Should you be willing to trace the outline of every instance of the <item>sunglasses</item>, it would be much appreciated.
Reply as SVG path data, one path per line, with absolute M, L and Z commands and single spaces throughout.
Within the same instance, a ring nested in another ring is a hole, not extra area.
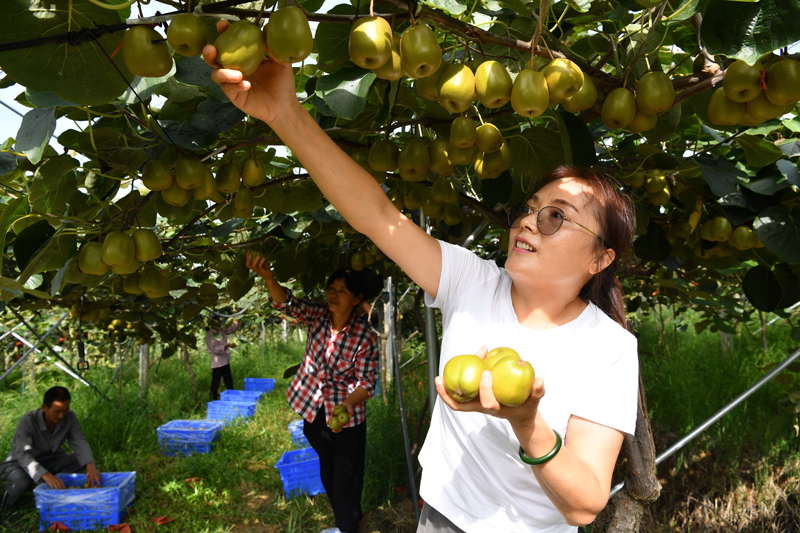
M 565 214 L 560 208 L 552 206 L 548 206 L 540 208 L 532 207 L 526 203 L 518 203 L 511 206 L 508 210 L 508 223 L 511 228 L 519 228 L 523 218 L 535 213 L 537 214 L 536 220 L 538 231 L 543 235 L 552 235 L 558 231 L 566 220 L 574 223 L 602 240 L 600 236 L 585 226 L 575 221 Z

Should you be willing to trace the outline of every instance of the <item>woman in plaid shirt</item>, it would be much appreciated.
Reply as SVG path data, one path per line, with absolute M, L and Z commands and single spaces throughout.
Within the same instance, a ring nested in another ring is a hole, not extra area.
M 364 401 L 373 395 L 377 378 L 379 347 L 377 337 L 366 322 L 359 319 L 354 310 L 363 299 L 364 283 L 359 273 L 350 271 L 337 271 L 329 277 L 326 302 L 299 299 L 276 282 L 264 257 L 253 257 L 248 251 L 246 265 L 265 280 L 273 306 L 305 324 L 309 330 L 304 360 L 286 392 L 291 407 L 304 419 L 304 434 L 319 456 L 321 479 L 334 512 L 337 527 L 341 532 L 355 533 L 363 516 L 361 507 L 367 427 Z M 346 407 L 351 420 L 341 430 L 333 431 L 327 426 L 335 406 L 341 404 Z

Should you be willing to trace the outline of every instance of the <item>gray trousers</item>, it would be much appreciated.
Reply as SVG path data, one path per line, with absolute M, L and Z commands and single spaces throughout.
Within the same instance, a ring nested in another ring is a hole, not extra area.
M 0 464 L 0 479 L 5 479 L 5 489 L 0 502 L 0 510 L 8 509 L 14 506 L 21 495 L 34 487 L 35 482 L 20 465 L 17 461 L 9 461 Z M 51 474 L 66 473 L 80 473 L 83 469 L 74 453 L 60 453 L 36 460 Z
M 425 503 L 422 509 L 418 526 L 417 533 L 465 533 L 459 528 L 443 515 L 433 508 L 429 504 Z

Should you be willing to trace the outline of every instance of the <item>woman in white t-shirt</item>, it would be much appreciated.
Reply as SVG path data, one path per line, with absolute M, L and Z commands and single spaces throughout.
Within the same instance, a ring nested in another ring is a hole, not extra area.
M 575 532 L 576 525 L 591 523 L 608 501 L 612 472 L 625 434 L 634 432 L 638 370 L 635 339 L 624 328 L 624 305 L 615 272 L 619 259 L 627 252 L 634 234 L 635 218 L 631 203 L 607 177 L 595 172 L 560 167 L 521 209 L 513 211 L 509 255 L 503 270 L 465 250 L 435 240 L 395 208 L 377 182 L 333 142 L 297 100 L 291 66 L 269 58 L 246 80 L 239 71 L 218 68 L 214 46 L 204 48 L 204 59 L 215 68 L 211 76 L 239 109 L 267 123 L 300 161 L 328 199 L 355 229 L 367 236 L 427 293 L 428 304 L 442 309 L 444 330 L 439 372 L 453 355 L 475 352 L 482 347 L 511 346 L 532 363 L 537 373 L 529 400 L 517 407 L 500 406 L 492 393 L 491 374 L 484 371 L 479 398 L 459 405 L 447 395 L 440 377 L 435 381 L 440 396 L 420 458 L 423 468 L 421 495 L 425 501 L 418 532 Z M 217 27 L 223 32 L 228 23 L 223 21 Z

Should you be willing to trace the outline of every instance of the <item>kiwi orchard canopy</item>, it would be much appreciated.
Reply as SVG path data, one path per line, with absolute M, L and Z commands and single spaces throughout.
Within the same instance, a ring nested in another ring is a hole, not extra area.
M 283 59 L 295 62 L 297 96 L 328 134 L 381 183 L 394 204 L 413 216 L 427 215 L 436 238 L 458 242 L 488 221 L 475 242 L 478 253 L 501 260 L 507 246 L 506 222 L 495 207 L 523 200 L 541 175 L 561 164 L 603 167 L 636 197 L 639 234 L 623 280 L 630 312 L 662 304 L 695 309 L 704 317 L 698 327 L 725 331 L 754 312 L 781 312 L 800 299 L 800 121 L 797 104 L 800 97 L 800 26 L 782 23 L 800 18 L 796 0 L 762 2 L 603 0 L 519 2 L 440 0 L 413 3 L 403 0 L 339 5 L 324 13 L 318 0 L 259 11 L 260 3 L 231 1 L 191 3 L 192 13 L 154 1 L 162 15 L 154 29 L 137 23 L 138 2 L 115 0 L 6 0 L 0 20 L 0 86 L 18 90 L 17 102 L 29 108 L 19 130 L 0 150 L 0 300 L 21 310 L 66 309 L 111 342 L 133 335 L 141 344 L 163 339 L 167 357 L 182 343 L 193 345 L 201 311 L 261 299 L 245 264 L 246 251 L 267 256 L 279 281 L 313 293 L 331 270 L 347 266 L 383 277 L 403 274 L 331 207 L 291 154 L 280 157 L 272 146 L 281 142 L 264 123 L 244 115 L 228 101 L 198 54 L 205 43 L 217 43 L 225 63 L 249 72 L 257 67 L 269 42 Z M 215 22 L 232 14 L 244 18 L 220 39 Z M 49 143 L 55 122 L 70 123 L 57 139 L 68 153 L 57 153 Z M 319 23 L 312 38 L 308 22 Z M 269 18 L 273 33 L 261 30 Z

